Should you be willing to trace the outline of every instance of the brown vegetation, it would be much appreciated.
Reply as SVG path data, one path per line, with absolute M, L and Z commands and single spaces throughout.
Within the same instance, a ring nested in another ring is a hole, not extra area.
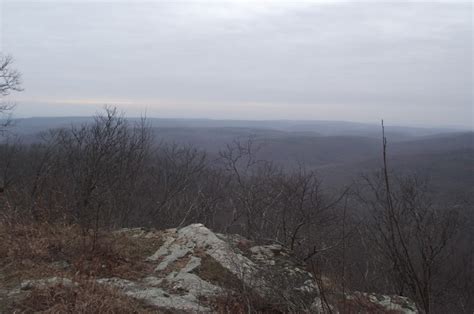
M 60 275 L 68 277 L 72 275 L 106 277 L 117 276 L 128 279 L 139 278 L 153 268 L 153 264 L 144 259 L 159 247 L 160 242 L 155 239 L 142 239 L 138 240 L 120 233 L 103 232 L 100 243 L 91 250 L 92 236 L 84 236 L 79 226 L 75 225 L 40 223 L 21 224 L 15 223 L 7 223 L 3 221 L 0 225 L 0 266 L 6 283 L 10 282 L 9 278 L 16 281 L 26 278 L 43 278 L 55 275 Z M 53 265 L 59 265 L 56 269 Z
M 0 146 L 0 205 L 4 218 L 0 225 L 0 266 L 4 284 L 17 284 L 24 278 L 42 278 L 55 275 L 70 278 L 93 276 L 137 278 L 150 271 L 153 265 L 144 259 L 158 248 L 160 241 L 141 238 L 134 242 L 133 236 L 111 231 L 124 227 L 148 226 L 159 229 L 184 226 L 197 221 L 217 231 L 242 235 L 257 243 L 278 243 L 294 251 L 297 258 L 313 265 L 312 270 L 318 278 L 329 277 L 339 284 L 338 290 L 376 291 L 385 294 L 402 294 L 414 299 L 427 312 L 469 312 L 473 307 L 470 292 L 474 291 L 469 270 L 472 265 L 472 246 L 469 240 L 469 215 L 461 216 L 464 205 L 436 206 L 426 185 L 415 177 L 391 175 L 386 165 L 379 176 L 365 176 L 366 180 L 343 190 L 338 195 L 325 191 L 316 173 L 302 166 L 296 171 L 289 172 L 257 157 L 258 147 L 251 138 L 236 140 L 221 151 L 217 160 L 210 159 L 205 153 L 191 147 L 163 143 L 155 147 L 145 121 L 132 125 L 113 108 L 108 108 L 104 115 L 97 116 L 93 123 L 49 132 L 37 144 L 25 145 L 12 138 Z M 138 228 L 127 232 L 141 232 Z M 239 245 L 245 250 L 245 243 Z
M 95 284 L 95 278 L 108 277 L 118 277 L 128 279 L 140 278 L 151 272 L 156 266 L 145 259 L 160 246 L 160 239 L 140 239 L 118 232 L 105 232 L 100 235 L 100 244 L 92 247 L 93 236 L 83 234 L 80 226 L 72 224 L 39 222 L 19 223 L 10 217 L 3 217 L 0 222 L 0 291 L 11 291 L 19 286 L 25 280 L 31 280 L 57 277 L 70 279 L 76 284 L 72 286 L 64 286 L 60 284 L 42 287 L 33 287 L 27 297 L 19 299 L 3 296 L 4 301 L 0 303 L 1 307 L 20 310 L 27 313 L 40 311 L 46 313 L 139 313 L 152 312 L 142 304 L 112 289 Z
M 58 285 L 42 288 L 34 288 L 26 298 L 12 305 L 13 309 L 25 313 L 92 313 L 124 313 L 128 314 L 143 313 L 160 313 L 160 312 L 147 306 L 136 300 L 126 296 L 121 292 L 109 287 L 96 283 L 90 280 L 76 280 L 77 285 L 73 287 Z

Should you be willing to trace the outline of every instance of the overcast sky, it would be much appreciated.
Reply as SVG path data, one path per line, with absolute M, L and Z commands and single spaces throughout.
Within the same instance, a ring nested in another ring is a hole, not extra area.
M 349 120 L 364 122 L 377 122 L 383 117 L 392 124 L 472 127 L 473 121 L 473 9 L 470 2 L 357 1 L 345 2 L 301 0 L 297 1 L 219 0 L 157 1 L 44 1 L 0 0 L 1 15 L 0 34 L 0 51 L 13 55 L 17 67 L 23 74 L 25 92 L 13 96 L 18 105 L 16 116 L 86 115 L 93 114 L 104 104 L 116 104 L 132 116 L 146 112 L 148 116 L 195 118 Z

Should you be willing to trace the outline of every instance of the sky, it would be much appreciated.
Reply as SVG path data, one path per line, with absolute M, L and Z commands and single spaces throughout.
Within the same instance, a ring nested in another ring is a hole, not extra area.
M 92 115 L 105 105 L 116 105 L 130 116 L 146 115 L 153 117 L 234 119 L 340 120 L 377 123 L 382 117 L 391 124 L 472 128 L 474 119 L 473 98 L 473 10 L 471 2 L 452 1 L 360 1 L 298 0 L 294 1 L 270 0 L 168 0 L 158 1 L 124 0 L 116 1 L 38 0 L 34 1 L 0 0 L 0 51 L 14 56 L 16 68 L 22 72 L 24 91 L 9 98 L 17 104 L 16 117 Z

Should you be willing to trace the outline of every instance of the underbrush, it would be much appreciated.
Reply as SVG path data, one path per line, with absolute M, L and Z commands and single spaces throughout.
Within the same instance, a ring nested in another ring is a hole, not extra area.
M 148 311 L 142 304 L 110 288 L 95 283 L 95 279 L 105 277 L 117 277 L 132 280 L 141 278 L 152 272 L 156 264 L 145 259 L 161 246 L 160 238 L 135 237 L 128 233 L 107 231 L 94 234 L 86 231 L 78 225 L 62 223 L 31 222 L 17 222 L 21 220 L 1 218 L 0 223 L 0 308 L 8 305 L 27 313 L 39 312 L 52 313 L 134 313 Z M 52 277 L 67 278 L 78 284 L 71 287 L 56 285 L 50 287 L 34 288 L 28 292 L 26 299 L 22 298 L 20 303 L 7 296 L 7 292 L 17 289 L 24 280 L 46 279 Z
M 122 313 L 126 314 L 131 313 L 157 313 L 157 311 L 150 308 L 139 301 L 127 296 L 112 288 L 101 285 L 90 280 L 78 280 L 75 286 L 69 286 L 57 285 L 50 287 L 33 289 L 26 298 L 16 302 L 11 306 L 12 311 L 26 313 Z
M 159 239 L 134 238 L 124 233 L 116 232 L 100 232 L 99 237 L 99 242 L 91 249 L 92 236 L 83 232 L 79 226 L 59 223 L 52 224 L 48 223 L 31 223 L 23 224 L 0 221 L 0 268 L 3 274 L 15 275 L 15 271 L 21 273 L 28 278 L 42 278 L 49 273 L 51 275 L 79 275 L 99 277 L 110 277 L 114 276 L 127 279 L 139 278 L 153 268 L 152 264 L 146 261 L 146 257 L 156 250 L 161 244 Z

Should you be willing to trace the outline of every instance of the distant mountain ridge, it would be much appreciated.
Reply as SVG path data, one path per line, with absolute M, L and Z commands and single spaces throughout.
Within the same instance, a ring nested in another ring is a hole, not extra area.
M 147 118 L 148 123 L 153 127 L 170 128 L 234 128 L 257 129 L 269 129 L 288 132 L 309 132 L 327 136 L 330 135 L 354 135 L 372 137 L 380 137 L 381 129 L 380 125 L 364 123 L 341 121 L 307 120 L 226 120 L 200 119 L 179 119 Z M 13 120 L 16 125 L 15 130 L 24 134 L 33 131 L 39 131 L 51 128 L 67 127 L 71 124 L 85 123 L 94 119 L 91 117 L 33 117 Z M 408 139 L 415 136 L 426 136 L 446 133 L 461 132 L 466 130 L 439 128 L 427 128 L 395 126 L 387 125 L 386 128 L 387 135 L 391 136 L 393 140 L 401 140 Z M 140 118 L 127 118 L 131 121 L 136 121 Z
M 259 158 L 269 160 L 289 171 L 296 169 L 302 165 L 319 173 L 323 181 L 334 188 L 349 184 L 363 173 L 369 173 L 381 168 L 381 127 L 376 125 L 347 122 L 311 121 L 263 121 L 162 119 L 148 118 L 147 120 L 158 143 L 172 142 L 184 145 L 191 145 L 199 149 L 205 150 L 212 159 L 217 158 L 219 150 L 225 149 L 226 145 L 236 140 L 245 140 L 250 137 L 254 137 L 254 142 L 261 147 L 258 154 Z M 416 173 L 431 179 L 434 185 L 450 198 L 456 195 L 473 195 L 474 177 L 474 132 L 445 129 L 427 129 L 406 127 L 386 126 L 386 134 L 388 141 L 389 166 L 393 171 L 407 173 Z M 72 117 L 70 118 L 35 118 L 16 120 L 16 125 L 10 129 L 10 133 L 15 133 L 21 136 L 24 143 L 37 141 L 37 133 L 53 128 L 69 127 L 74 124 L 80 124 L 92 121 L 91 117 Z M 138 121 L 137 118 L 130 118 L 131 122 Z

